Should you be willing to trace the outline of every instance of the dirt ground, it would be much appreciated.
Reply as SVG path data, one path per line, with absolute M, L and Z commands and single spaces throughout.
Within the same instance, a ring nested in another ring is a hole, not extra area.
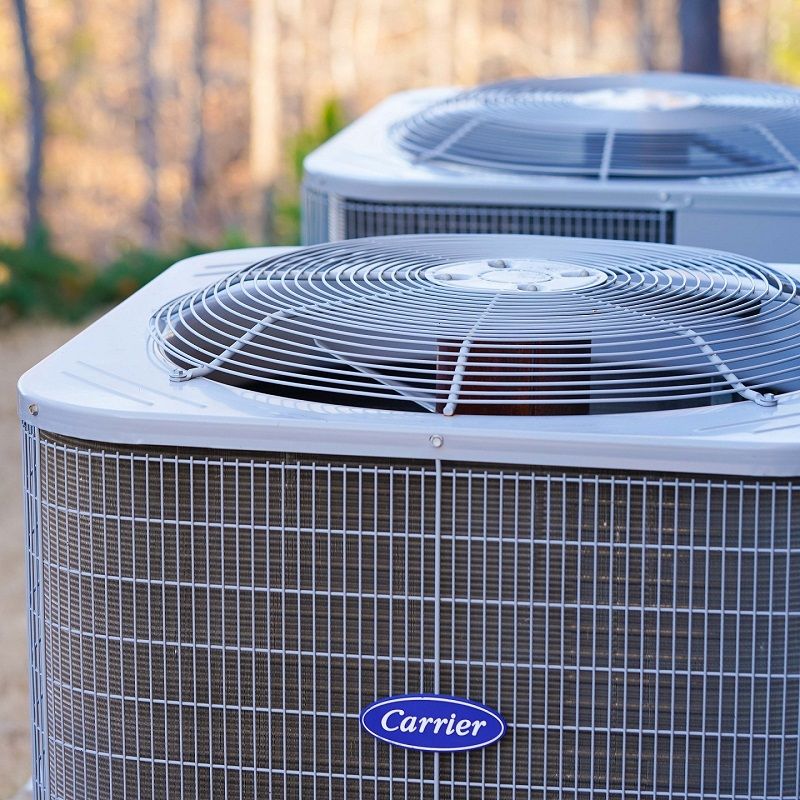
M 76 333 L 78 329 L 43 323 L 28 323 L 0 330 L 0 800 L 10 797 L 26 782 L 30 774 L 28 693 L 23 526 L 19 447 L 20 439 L 16 410 L 15 384 L 19 375 Z

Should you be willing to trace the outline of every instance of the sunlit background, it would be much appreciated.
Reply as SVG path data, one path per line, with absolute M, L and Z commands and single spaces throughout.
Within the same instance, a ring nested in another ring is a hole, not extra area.
M 717 71 L 763 80 L 800 84 L 800 0 L 503 0 L 40 0 L 6 0 L 0 20 L 0 364 L 0 719 L 0 800 L 10 797 L 29 776 L 23 551 L 14 384 L 19 374 L 109 304 L 123 298 L 182 254 L 241 244 L 294 243 L 298 236 L 298 184 L 304 154 L 389 93 L 412 87 L 483 82 L 519 75 L 556 76 L 635 70 Z
M 131 247 L 174 248 L 188 239 L 211 247 L 227 239 L 290 240 L 296 236 L 296 172 L 301 152 L 343 121 L 356 116 L 391 92 L 418 86 L 473 83 L 520 75 L 550 76 L 647 69 L 673 70 L 714 67 L 713 41 L 702 29 L 683 49 L 677 0 L 170 0 L 27 0 L 29 32 L 45 113 L 41 216 L 55 248 L 76 259 L 102 265 Z M 734 75 L 789 82 L 800 80 L 800 3 L 796 0 L 721 0 L 722 70 Z M 0 241 L 20 242 L 25 222 L 24 181 L 30 142 L 25 71 L 16 14 L 0 14 Z M 687 0 L 690 7 L 714 9 L 714 0 Z

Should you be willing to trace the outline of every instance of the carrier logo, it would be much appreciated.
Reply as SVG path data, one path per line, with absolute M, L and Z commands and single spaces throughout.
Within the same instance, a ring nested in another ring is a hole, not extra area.
M 361 722 L 364 728 L 375 737 L 392 745 L 415 750 L 448 752 L 478 749 L 495 743 L 505 735 L 507 726 L 503 718 L 493 709 L 467 699 L 435 694 L 403 695 L 381 699 L 365 708 L 361 714 Z

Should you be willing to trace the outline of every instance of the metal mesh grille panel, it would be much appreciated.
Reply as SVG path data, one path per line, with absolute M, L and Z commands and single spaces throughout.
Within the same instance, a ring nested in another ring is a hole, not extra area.
M 301 193 L 302 208 L 301 231 L 301 243 L 305 245 L 321 243 L 329 241 L 329 206 L 327 193 L 317 191 L 307 186 L 303 186 Z
M 343 238 L 359 238 L 382 235 L 460 233 L 528 234 L 626 240 L 659 243 L 674 243 L 673 211 L 638 209 L 494 206 L 468 206 L 378 203 L 343 199 L 337 206 Z
M 794 483 L 615 474 L 296 456 L 117 447 L 68 440 L 27 429 L 26 462 L 32 604 L 35 727 L 39 733 L 35 781 L 38 797 L 240 797 L 423 798 L 464 798 L 560 797 L 793 798 L 798 797 L 798 692 L 800 685 L 800 543 Z M 468 754 L 438 756 L 393 749 L 359 732 L 358 711 L 377 697 L 423 690 L 463 695 L 501 710 L 511 729 L 499 746 Z

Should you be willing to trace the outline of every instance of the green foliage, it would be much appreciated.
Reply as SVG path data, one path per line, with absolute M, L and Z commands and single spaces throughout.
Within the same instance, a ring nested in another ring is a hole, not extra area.
M 224 250 L 229 249 L 236 249 L 245 248 L 253 246 L 251 241 L 247 237 L 246 233 L 238 229 L 230 229 L 224 234 L 220 244 L 220 249 Z
M 303 173 L 303 161 L 308 154 L 337 133 L 346 125 L 346 117 L 341 102 L 335 99 L 330 99 L 324 104 L 319 117 L 314 125 L 291 138 L 288 143 L 288 158 L 291 174 L 295 181 L 300 181 Z
M 38 314 L 43 314 L 63 320 L 77 320 L 87 312 L 87 294 L 92 282 L 92 273 L 85 265 L 54 251 L 46 234 L 42 232 L 31 246 L 0 245 L 0 323 L 5 323 L 17 318 Z
M 800 6 L 796 6 L 787 11 L 780 27 L 780 34 L 771 52 L 772 61 L 781 79 L 790 83 L 800 83 Z
M 99 268 L 92 268 L 58 253 L 52 247 L 48 237 L 44 232 L 31 247 L 0 244 L 0 326 L 24 317 L 45 316 L 66 321 L 77 321 L 93 311 L 115 304 L 125 299 L 178 260 L 207 251 L 208 247 L 188 242 L 168 252 L 156 252 L 145 249 L 131 248 L 120 254 L 113 262 Z M 249 245 L 240 232 L 230 232 L 220 245 L 225 248 L 242 247 Z
M 68 60 L 68 66 L 73 70 L 81 70 L 90 65 L 91 59 L 94 55 L 96 50 L 96 42 L 91 30 L 84 26 L 76 29 L 70 34 L 64 44 L 64 50 Z
M 303 161 L 307 155 L 342 129 L 347 123 L 344 107 L 339 100 L 331 99 L 324 104 L 319 117 L 315 124 L 291 138 L 288 143 L 287 164 L 288 173 L 286 183 L 277 194 L 274 207 L 274 217 L 277 243 L 290 245 L 299 243 L 301 210 L 299 191 L 303 173 Z
M 128 248 L 109 264 L 91 267 L 56 251 L 46 231 L 41 231 L 31 246 L 0 244 L 0 325 L 25 317 L 44 316 L 67 321 L 77 321 L 91 312 L 122 301 L 178 260 L 207 251 L 209 247 L 188 241 L 170 251 L 158 252 L 140 248 Z M 346 121 L 342 103 L 332 100 L 325 103 L 315 124 L 290 139 L 287 146 L 287 177 L 276 196 L 274 207 L 275 243 L 292 244 L 299 242 L 301 209 L 299 195 L 305 156 L 344 127 Z M 225 249 L 250 246 L 242 231 L 227 232 L 219 246 Z
M 144 249 L 131 248 L 123 252 L 111 263 L 97 273 L 94 281 L 87 293 L 87 300 L 89 307 L 94 308 L 115 304 L 125 299 L 177 261 L 203 252 L 207 249 L 187 242 L 177 250 L 170 252 L 157 252 Z
M 23 98 L 12 81 L 0 80 L 0 119 L 10 122 L 17 122 L 24 118 L 24 109 Z

